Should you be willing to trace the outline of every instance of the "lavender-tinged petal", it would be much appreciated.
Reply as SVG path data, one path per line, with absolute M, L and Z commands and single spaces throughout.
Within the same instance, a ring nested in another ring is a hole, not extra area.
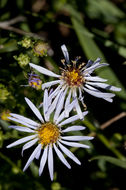
M 58 144 L 62 151 L 70 158 L 75 162 L 80 165 L 81 165 L 80 161 L 76 158 L 74 154 L 65 147 L 60 143 L 58 141 Z
M 75 106 L 77 113 L 81 121 L 82 119 L 83 121 L 83 112 L 81 110 L 80 106 L 78 102 L 78 99 L 77 102 Z
M 122 89 L 114 86 L 112 86 L 108 84 L 95 82 L 85 82 L 88 84 L 93 86 L 98 87 L 109 90 L 114 91 L 119 91 Z
M 76 103 L 76 100 L 75 100 L 65 108 L 67 109 L 63 111 L 57 119 L 55 123 L 57 124 L 61 121 L 66 117 L 66 113 L 69 114 L 69 113 L 74 107 Z
M 63 54 L 67 63 L 69 63 L 69 54 L 67 49 L 65 45 L 63 44 L 61 47 Z
M 76 125 L 75 126 L 71 126 L 66 128 L 67 129 L 62 130 L 62 132 L 78 131 L 83 130 L 87 127 Z
M 55 109 L 60 97 L 62 92 L 64 89 L 65 88 L 62 88 L 57 96 L 52 103 L 48 110 L 47 115 L 48 120 L 49 119 L 50 115 L 54 110 Z
M 12 117 L 8 117 L 8 119 L 9 119 L 16 122 L 26 126 L 33 129 L 35 129 L 37 128 L 27 123 L 25 123 L 25 122 Z
M 75 147 L 86 148 L 90 148 L 90 146 L 84 144 L 72 142 L 62 141 L 64 140 L 59 140 L 61 143 L 71 147 Z
M 54 168 L 53 157 L 52 145 L 49 146 L 48 159 L 48 167 L 51 180 L 53 180 L 53 172 Z
M 83 90 L 90 94 L 96 97 L 101 98 L 109 98 L 107 99 L 114 97 L 115 95 L 116 94 L 108 93 L 104 93 L 97 91 L 97 88 L 95 92 L 95 90 L 88 89 L 84 87 L 83 89 L 85 89 Z M 85 86 L 87 86 L 86 84 Z M 89 86 L 88 87 L 89 89 Z
M 67 161 L 64 157 L 60 150 L 57 148 L 55 144 L 53 144 L 55 151 L 57 155 L 63 164 L 66 165 L 70 170 L 71 168 L 71 167 Z
M 66 94 L 66 93 L 68 89 L 67 87 L 63 93 L 62 91 L 61 97 L 58 102 L 58 104 L 55 111 L 54 118 L 54 123 L 56 121 L 59 116 L 60 113 L 63 108 L 64 101 Z
M 24 143 L 30 140 L 35 138 L 37 135 L 37 134 L 29 136 L 28 136 L 20 139 L 14 142 L 7 146 L 7 148 L 12 148 L 10 147 L 16 146 L 20 144 Z
M 35 128 L 39 126 L 39 125 L 41 125 L 36 122 L 32 120 L 21 115 L 16 114 L 12 113 L 10 113 L 11 117 L 12 115 L 13 117 L 25 122 L 26 123 L 27 123 L 34 126 Z
M 44 150 L 43 154 L 41 158 L 39 170 L 39 175 L 40 177 L 42 173 L 47 160 L 48 146 L 46 146 Z
M 79 117 L 80 116 L 77 115 L 73 116 L 65 120 L 58 125 L 60 126 L 70 123 L 79 119 Z M 83 112 L 83 118 L 86 114 L 87 116 L 88 111 L 84 111 L 86 112 Z
M 58 94 L 62 87 L 62 85 L 59 85 L 49 96 L 50 101 L 51 100 Z
M 25 96 L 25 100 L 31 109 L 37 117 L 41 122 L 45 122 L 44 121 L 41 114 L 34 104 L 27 98 Z
M 36 155 L 35 156 L 36 159 L 39 159 L 41 153 L 42 147 L 41 145 Z
M 95 137 L 85 136 L 65 136 L 60 138 L 66 140 L 71 141 L 80 141 L 91 140 Z
M 90 74 L 96 69 L 104 66 L 108 66 L 110 64 L 105 63 L 99 64 L 101 63 L 95 63 L 97 64 L 93 65 L 92 66 L 88 68 L 83 71 L 83 74 L 90 73 Z
M 70 103 L 71 95 L 71 92 L 72 94 L 71 90 L 70 88 L 69 93 L 66 99 L 65 104 L 65 110 L 66 108 Z
M 32 140 L 25 144 L 22 148 L 22 153 L 21 153 L 23 157 L 23 153 L 24 151 L 25 150 L 33 146 L 38 140 L 38 138 L 36 138 Z
M 79 87 L 79 99 L 82 103 L 84 106 L 84 96 L 82 94 L 82 90 L 84 90 Z
M 54 80 L 56 81 L 47 82 L 43 84 L 42 85 L 42 89 L 45 90 L 43 89 L 48 88 L 61 82 L 61 80 Z
M 29 63 L 30 66 L 35 69 L 39 72 L 48 76 L 50 76 L 58 78 L 61 76 L 59 75 L 58 75 L 49 70 L 44 68 L 44 67 L 39 66 L 32 63 Z
M 8 128 L 14 129 L 19 131 L 31 133 L 35 133 L 35 131 L 26 127 L 18 126 L 9 126 Z
M 41 144 L 39 144 L 35 149 L 29 158 L 23 170 L 24 171 L 27 169 L 35 157 L 41 146 Z
M 47 114 L 48 109 L 49 105 L 48 103 L 49 103 L 48 97 L 48 93 L 47 88 L 44 92 L 44 96 L 43 105 L 44 117 L 46 121 L 48 121 Z
M 95 76 L 91 77 L 93 76 L 87 77 L 86 76 L 84 77 L 86 81 L 90 81 L 99 82 L 106 82 L 107 80 L 108 79 L 104 79 L 97 76 Z

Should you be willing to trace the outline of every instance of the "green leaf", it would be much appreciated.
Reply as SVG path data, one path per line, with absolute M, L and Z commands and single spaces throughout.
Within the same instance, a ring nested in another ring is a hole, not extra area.
M 122 160 L 109 156 L 97 156 L 92 158 L 91 157 L 90 161 L 97 160 L 104 160 L 115 165 L 120 167 L 126 169 L 126 161 Z
M 0 8 L 4 8 L 8 1 L 9 0 L 1 0 L 0 3 Z
M 95 0 L 91 1 L 93 0 L 88 0 L 87 7 L 87 13 L 90 18 L 95 19 L 93 18 L 98 18 L 98 20 L 101 15 L 102 17 L 102 19 L 107 22 L 110 23 L 110 22 L 114 23 L 120 18 L 124 17 L 124 12 L 120 9 L 113 3 L 107 0 Z
M 14 51 L 18 49 L 17 45 L 17 41 L 12 39 L 13 40 L 10 40 L 7 42 L 3 44 L 1 44 L 0 53 L 10 52 Z

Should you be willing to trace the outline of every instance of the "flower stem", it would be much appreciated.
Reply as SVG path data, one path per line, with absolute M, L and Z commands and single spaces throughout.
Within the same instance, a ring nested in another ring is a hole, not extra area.
M 116 157 L 122 160 L 126 160 L 125 156 L 118 151 L 115 147 L 113 147 L 109 141 L 103 134 L 99 133 L 99 132 L 95 126 L 87 120 L 85 120 L 83 121 L 84 125 L 85 125 L 92 131 L 95 133 L 95 134 L 104 145 L 116 155 Z

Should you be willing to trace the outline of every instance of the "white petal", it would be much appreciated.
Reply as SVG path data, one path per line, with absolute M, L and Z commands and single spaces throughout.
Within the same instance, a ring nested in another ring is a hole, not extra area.
M 104 66 L 108 66 L 108 64 L 106 63 L 101 63 L 103 64 L 97 63 L 95 64 L 90 67 L 86 69 L 85 69 L 83 73 L 85 74 L 86 73 L 90 73 L 90 74 L 96 69 Z
M 69 93 L 66 99 L 65 104 L 65 110 L 66 108 L 70 103 L 71 95 L 71 90 L 70 88 Z
M 55 97 L 56 99 L 56 97 L 62 89 L 64 87 L 61 85 L 59 85 L 55 90 L 51 92 L 52 88 L 50 91 L 51 93 L 49 95 L 49 104 L 50 106 L 52 101 Z
M 81 121 L 82 119 L 83 121 L 83 112 L 81 110 L 80 106 L 78 102 L 78 99 L 77 102 L 75 105 L 76 110 L 78 115 Z
M 69 63 L 69 54 L 67 49 L 65 45 L 63 44 L 61 47 L 63 54 L 67 63 Z
M 43 67 L 30 63 L 29 64 L 30 66 L 35 69 L 39 72 L 48 76 L 57 77 L 57 78 L 61 76 L 59 75 L 58 75 L 47 69 L 46 69 Z
M 102 98 L 105 100 L 109 102 L 113 102 L 113 99 L 109 98 Z
M 100 63 L 101 59 L 101 58 L 98 57 L 94 62 L 93 65 L 97 64 L 95 63 Z M 108 63 L 108 65 L 109 65 L 109 64 Z
M 16 130 L 30 133 L 35 133 L 35 131 L 26 127 L 18 126 L 9 126 L 8 128 L 16 129 Z
M 76 88 L 75 90 L 74 88 L 72 94 L 74 100 L 77 96 Z
M 9 119 L 16 122 L 26 126 L 33 129 L 35 129 L 37 128 L 29 124 L 24 122 L 24 121 L 19 120 L 12 117 L 8 117 L 8 119 Z
M 79 119 L 79 117 L 80 116 L 77 115 L 73 116 L 65 120 L 58 125 L 60 126 L 70 123 Z M 86 114 L 87 116 L 88 111 L 84 111 L 86 112 L 83 112 L 83 118 Z
M 41 146 L 41 144 L 39 144 L 35 149 L 29 158 L 23 170 L 24 171 L 27 169 L 35 157 Z
M 93 65 L 94 62 L 92 60 L 88 60 L 88 63 L 80 70 L 86 70 L 84 69 L 88 68 Z
M 68 104 L 65 109 L 65 117 L 69 117 L 69 115 L 70 111 L 74 108 L 77 103 L 77 99 L 74 99 L 71 104 Z
M 119 91 L 122 89 L 114 86 L 112 86 L 104 83 L 100 83 L 96 82 L 98 83 L 94 82 L 85 82 L 88 84 L 93 86 L 98 87 L 109 90 L 115 91 Z
M 44 94 L 43 107 L 44 115 L 46 122 L 48 120 L 47 117 L 46 117 L 49 105 L 48 104 L 49 102 L 48 97 L 48 93 L 47 89 L 45 89 Z
M 61 80 L 54 80 L 56 81 L 47 82 L 43 84 L 42 85 L 42 89 L 44 89 L 52 86 L 57 84 L 61 82 Z
M 60 150 L 57 148 L 55 144 L 53 144 L 55 151 L 57 155 L 64 165 L 66 165 L 70 170 L 71 167 L 67 161 L 64 157 Z
M 66 132 L 75 131 L 83 130 L 87 127 L 77 125 L 76 126 L 72 126 L 65 128 L 67 129 L 62 130 L 62 132 Z
M 25 100 L 31 109 L 41 122 L 45 122 L 44 121 L 41 114 L 34 104 L 27 98 L 25 96 Z
M 91 148 L 89 146 L 84 144 L 72 142 L 62 141 L 64 140 L 59 140 L 61 143 L 72 147 L 76 147 L 87 148 Z
M 55 99 L 54 100 L 49 108 L 47 113 L 48 117 L 49 120 L 50 115 L 54 110 L 56 107 L 62 92 L 64 89 L 63 87 L 59 92 Z
M 80 141 L 91 140 L 95 137 L 85 136 L 65 136 L 60 138 L 65 140 L 72 141 L 70 140 L 74 141 Z
M 60 143 L 58 141 L 58 144 L 62 151 L 70 158 L 75 162 L 80 165 L 81 165 L 80 161 L 74 156 L 75 155 Z
M 108 79 L 104 79 L 97 76 L 93 76 L 92 78 L 92 76 L 88 77 L 85 76 L 85 78 L 84 76 L 85 80 L 89 81 L 102 82 L 106 82 L 107 80 Z
M 23 155 L 24 150 L 25 150 L 29 148 L 35 144 L 38 140 L 38 138 L 36 138 L 32 140 L 25 144 L 22 148 L 22 153 L 21 153 L 23 157 Z
M 101 98 L 109 98 L 107 99 L 114 97 L 115 95 L 116 94 L 108 93 L 103 93 L 99 91 L 96 90 L 96 91 L 88 89 L 84 87 L 83 89 L 85 89 L 83 90 L 90 94 L 96 97 Z M 86 84 L 85 86 L 87 86 Z
M 37 135 L 37 134 L 29 136 L 28 136 L 20 139 L 14 142 L 7 146 L 7 148 L 12 148 L 10 147 L 16 146 L 20 144 L 24 143 L 30 140 L 35 138 Z
M 41 125 L 36 122 L 32 120 L 21 115 L 16 114 L 12 113 L 10 113 L 10 115 L 16 118 L 29 124 L 35 126 L 34 128 L 36 128 L 36 126 L 39 127 L 37 126 Z
M 62 86 L 60 85 L 49 95 L 49 99 L 51 99 L 51 100 L 59 93 L 60 89 Z
M 66 93 L 68 89 L 67 87 L 63 93 L 62 91 L 61 98 L 59 98 L 58 104 L 55 111 L 54 118 L 54 123 L 56 121 L 59 116 L 60 113 L 63 108 L 64 101 L 66 94 Z
M 35 156 L 36 159 L 39 159 L 41 153 L 42 147 L 41 145 L 36 155 Z
M 84 106 L 84 96 L 82 94 L 82 90 L 79 86 L 79 99 Z
M 73 102 L 66 107 L 66 111 L 65 109 L 58 118 L 56 122 L 55 123 L 57 124 L 61 121 L 66 117 L 66 112 L 69 116 L 69 113 L 74 107 L 76 103 L 76 100 L 73 101 Z
M 65 118 L 65 111 L 63 111 L 58 118 L 55 123 L 56 124 L 57 124 Z
M 48 146 L 46 146 L 44 150 L 43 154 L 41 158 L 39 170 L 39 175 L 40 177 L 42 173 L 47 160 Z
M 48 167 L 51 180 L 53 180 L 53 169 L 54 167 L 53 158 L 52 145 L 49 146 L 48 159 Z

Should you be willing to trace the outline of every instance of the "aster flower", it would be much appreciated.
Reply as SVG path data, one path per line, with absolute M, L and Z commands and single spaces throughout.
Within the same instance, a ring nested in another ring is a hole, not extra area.
M 98 88 L 102 89 L 114 91 L 119 91 L 122 89 L 105 83 L 108 80 L 99 77 L 97 76 L 91 76 L 91 75 L 95 69 L 105 66 L 109 66 L 108 65 L 107 63 L 100 63 L 100 58 L 97 58 L 94 62 L 90 60 L 89 60 L 87 64 L 83 63 L 79 63 L 79 57 L 77 57 L 74 61 L 70 61 L 69 56 L 67 49 L 65 45 L 62 45 L 61 48 L 65 58 L 62 62 L 65 68 L 61 68 L 61 75 L 56 74 L 53 72 L 40 66 L 30 63 L 30 66 L 38 71 L 43 74 L 57 78 L 59 79 L 57 80 L 56 80 L 42 84 L 42 89 L 48 88 L 58 84 L 58 86 L 55 90 L 50 96 L 50 99 L 57 99 L 57 105 L 59 100 L 58 97 L 62 94 L 65 104 L 65 108 L 66 112 L 65 113 L 68 118 L 69 113 L 67 112 L 67 107 L 72 100 L 74 99 L 78 100 L 76 102 L 75 108 L 80 119 L 83 119 L 83 115 L 79 102 L 81 102 L 83 106 L 85 106 L 84 101 L 84 92 L 96 97 L 101 98 L 109 102 L 112 102 L 113 100 L 112 98 L 116 95 L 112 93 L 101 92 Z
M 40 90 L 41 89 L 42 81 L 38 75 L 37 74 L 29 73 L 28 74 L 28 85 L 20 85 L 24 87 L 29 87 L 27 86 L 37 89 L 35 90 Z
M 22 151 L 22 156 L 24 151 L 25 150 L 31 147 L 36 144 L 38 144 L 29 158 L 23 170 L 24 171 L 27 169 L 33 160 L 34 159 L 40 159 L 39 175 L 41 175 L 45 165 L 47 161 L 48 163 L 48 167 L 51 180 L 53 180 L 53 172 L 54 168 L 53 155 L 53 149 L 54 149 L 57 155 L 63 164 L 70 169 L 71 167 L 70 165 L 64 156 L 63 153 L 65 154 L 75 162 L 80 165 L 81 164 L 77 157 L 67 148 L 65 146 L 75 147 L 88 148 L 89 148 L 89 146 L 84 144 L 79 143 L 76 141 L 82 141 L 89 140 L 93 139 L 93 137 L 85 136 L 72 136 L 66 135 L 67 132 L 84 130 L 85 128 L 84 126 L 76 125 L 70 126 L 66 128 L 64 127 L 63 126 L 79 119 L 78 115 L 75 115 L 69 118 L 64 120 L 65 114 L 64 116 L 65 111 L 61 112 L 61 106 L 57 106 L 57 107 L 53 113 L 54 114 L 53 121 L 51 121 L 50 116 L 52 112 L 52 106 L 49 107 L 48 93 L 46 88 L 44 95 L 43 108 L 44 118 L 39 111 L 31 101 L 27 98 L 25 98 L 26 101 L 28 105 L 29 106 L 36 116 L 38 118 L 39 122 L 34 121 L 21 115 L 11 113 L 9 119 L 23 125 L 23 126 L 17 125 L 19 126 L 10 126 L 10 128 L 20 131 L 29 133 L 29 135 L 18 140 L 14 142 L 7 146 L 7 148 L 9 148 L 25 143 L 23 146 Z M 71 111 L 72 110 L 75 103 L 75 99 L 68 107 L 69 111 Z M 86 111 L 84 112 L 83 113 L 83 118 L 88 112 Z

